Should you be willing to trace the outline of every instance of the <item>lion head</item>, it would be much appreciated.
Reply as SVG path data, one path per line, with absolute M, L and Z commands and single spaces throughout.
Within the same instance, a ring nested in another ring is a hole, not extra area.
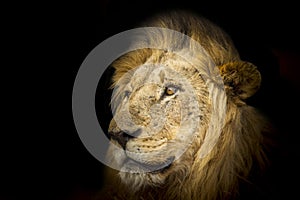
M 247 177 L 254 161 L 264 163 L 264 153 L 262 149 L 262 131 L 265 124 L 262 115 L 254 108 L 248 105 L 245 100 L 256 92 L 260 88 L 261 75 L 254 64 L 241 60 L 229 36 L 220 28 L 211 22 L 193 14 L 172 12 L 147 21 L 143 26 L 162 28 L 147 33 L 147 39 L 135 42 L 136 44 L 145 43 L 154 48 L 138 48 L 120 57 L 112 65 L 115 69 L 112 102 L 113 118 L 109 127 L 109 133 L 111 137 L 111 144 L 108 150 L 107 159 L 114 170 L 108 174 L 108 179 L 121 180 L 112 187 L 116 192 L 109 192 L 110 196 L 115 195 L 125 199 L 224 199 L 236 197 L 239 180 Z M 177 37 L 176 32 L 185 34 Z

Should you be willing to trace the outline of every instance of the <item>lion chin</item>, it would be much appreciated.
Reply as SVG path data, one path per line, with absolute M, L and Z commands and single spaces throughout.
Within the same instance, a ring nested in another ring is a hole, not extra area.
M 120 57 L 111 64 L 114 68 L 112 104 L 113 117 L 109 127 L 109 133 L 111 141 L 107 154 L 107 162 L 109 166 L 106 172 L 105 186 L 100 195 L 99 199 L 198 199 L 202 200 L 229 199 L 239 198 L 239 187 L 242 182 L 250 181 L 248 177 L 254 165 L 258 165 L 262 169 L 266 162 L 266 158 L 264 150 L 264 135 L 268 122 L 258 110 L 247 104 L 245 100 L 254 94 L 259 89 L 261 81 L 260 73 L 254 64 L 241 60 L 237 51 L 229 36 L 220 28 L 208 20 L 187 12 L 176 11 L 155 16 L 140 26 L 163 28 L 155 36 L 150 33 L 145 41 L 149 46 L 158 48 L 141 48 L 130 52 Z M 176 34 L 167 30 L 172 30 L 183 33 L 192 40 L 174 38 Z M 171 44 L 170 49 L 160 48 L 162 44 Z M 199 43 L 201 48 L 196 47 L 192 41 Z

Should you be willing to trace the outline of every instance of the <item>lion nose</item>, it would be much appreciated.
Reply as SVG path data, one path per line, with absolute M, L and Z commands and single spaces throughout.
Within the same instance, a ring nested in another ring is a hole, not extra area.
M 109 132 L 109 133 L 111 137 L 111 139 L 115 140 L 116 141 L 121 145 L 124 150 L 126 149 L 126 145 L 129 140 L 133 138 L 137 137 L 138 133 L 139 135 L 140 130 L 138 130 L 131 134 L 128 134 L 122 131 L 114 132 L 115 131 Z

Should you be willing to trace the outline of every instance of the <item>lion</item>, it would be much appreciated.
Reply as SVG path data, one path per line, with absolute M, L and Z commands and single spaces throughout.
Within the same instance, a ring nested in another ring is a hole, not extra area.
M 261 82 L 261 76 L 258 69 L 254 64 L 242 60 L 230 36 L 220 27 L 211 21 L 194 13 L 182 11 L 174 11 L 157 15 L 143 23 L 141 27 L 162 28 L 155 32 L 149 32 L 146 41 L 133 41 L 133 43 L 144 43 L 156 48 L 139 48 L 122 55 L 111 64 L 115 70 L 112 80 L 114 92 L 112 98 L 113 118 L 110 123 L 108 131 L 111 139 L 111 143 L 107 153 L 107 158 L 110 165 L 105 173 L 106 177 L 105 188 L 99 196 L 100 199 L 198 199 L 202 200 L 229 199 L 235 199 L 239 197 L 239 187 L 241 182 L 247 182 L 249 175 L 256 163 L 262 170 L 267 162 L 266 154 L 264 150 L 264 133 L 268 124 L 265 116 L 257 109 L 247 104 L 246 100 L 259 90 Z M 175 33 L 181 33 L 191 39 L 187 40 L 184 36 L 177 37 Z M 165 48 L 163 44 L 168 44 L 171 48 Z M 198 43 L 202 48 L 197 47 L 194 42 Z

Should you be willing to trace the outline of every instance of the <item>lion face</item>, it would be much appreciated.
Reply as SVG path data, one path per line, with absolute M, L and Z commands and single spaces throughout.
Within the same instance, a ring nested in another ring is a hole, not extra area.
M 257 67 L 251 63 L 241 60 L 229 36 L 219 28 L 205 19 L 197 18 L 192 15 L 175 13 L 165 16 L 161 16 L 151 22 L 146 26 L 168 28 L 164 29 L 147 31 L 143 40 L 134 40 L 135 50 L 127 53 L 112 63 L 114 67 L 112 105 L 113 117 L 109 129 L 111 140 L 107 155 L 107 164 L 118 171 L 118 175 L 112 170 L 107 170 L 107 181 L 112 183 L 112 190 L 120 194 L 126 199 L 229 199 L 238 194 L 239 180 L 247 180 L 254 160 L 263 167 L 265 159 L 263 147 L 263 132 L 267 123 L 263 116 L 254 108 L 248 105 L 245 100 L 256 92 L 260 88 L 261 77 Z M 179 36 L 170 30 L 180 31 L 193 39 Z M 118 182 L 120 176 L 122 183 Z
M 207 95 L 208 91 L 204 81 L 198 71 L 190 64 L 181 58 L 164 52 L 161 56 L 166 58 L 157 63 L 153 63 L 150 58 L 146 63 L 126 73 L 117 83 L 113 96 L 112 106 L 114 111 L 114 118 L 111 122 L 109 132 L 111 136 L 112 144 L 109 151 L 109 158 L 115 167 L 121 171 L 120 174 L 123 181 L 137 187 L 136 182 L 143 185 L 163 183 L 166 178 L 177 171 L 186 170 L 187 166 L 191 165 L 196 155 L 204 136 L 210 111 Z

